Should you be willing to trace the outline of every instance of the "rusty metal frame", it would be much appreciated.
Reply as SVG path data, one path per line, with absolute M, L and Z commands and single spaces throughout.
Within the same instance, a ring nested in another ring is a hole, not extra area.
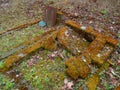
M 90 27 L 87 27 L 83 29 L 82 26 L 75 22 L 67 19 L 66 24 L 67 25 L 73 28 L 73 30 L 74 30 L 79 33 L 81 31 L 91 35 L 95 37 L 91 43 L 86 50 L 83 51 L 82 54 L 79 55 L 71 58 L 69 59 L 65 62 L 66 66 L 68 66 L 67 70 L 66 70 L 69 75 L 74 79 L 77 79 L 79 76 L 83 78 L 87 77 L 90 71 L 89 67 L 87 65 L 91 64 L 92 62 L 92 61 L 96 63 L 101 66 L 98 70 L 92 77 L 88 78 L 87 83 L 88 88 L 90 88 L 90 80 L 93 80 L 93 78 L 105 69 L 105 70 L 108 69 L 108 68 L 111 63 L 111 61 L 105 61 L 109 56 L 114 49 L 107 53 L 106 58 L 100 61 L 98 61 L 98 58 L 92 56 L 97 55 L 99 51 L 102 50 L 106 43 L 109 43 L 114 48 L 116 48 L 119 42 L 110 36 L 106 36 L 94 30 Z M 8 70 L 8 69 L 14 65 L 14 63 L 21 61 L 22 59 L 23 58 L 33 52 L 40 48 L 44 47 L 45 48 L 52 50 L 57 47 L 56 46 L 55 42 L 57 37 L 58 38 L 58 42 L 63 45 L 67 42 L 62 42 L 61 39 L 60 34 L 64 34 L 65 30 L 66 32 L 66 27 L 64 27 L 59 30 L 52 30 L 45 33 L 44 34 L 33 39 L 33 40 L 31 41 L 35 43 L 32 45 L 30 45 L 30 41 L 24 43 L 23 45 L 27 46 L 29 46 L 25 48 L 8 57 L 5 61 L 5 66 L 2 68 L 0 68 L 0 72 L 4 72 Z M 79 70 L 77 69 L 82 67 L 80 66 L 85 66 L 84 68 L 88 71 L 87 73 L 83 71 L 85 73 L 82 73 L 82 68 L 80 72 Z M 82 56 L 84 56 L 86 60 L 86 62 L 85 63 L 82 59 Z M 68 50 L 69 50 L 69 47 L 65 46 Z M 83 63 L 83 65 L 77 64 L 79 63 Z M 79 74 L 83 74 L 84 76 L 81 75 Z M 53 47 L 51 47 L 52 44 Z M 91 53 L 91 55 L 88 54 Z M 51 45 L 49 45 L 50 43 Z M 77 66 L 74 66 L 75 65 Z M 72 70 L 74 71 L 71 71 Z M 74 72 L 75 71 L 77 72 Z
M 15 52 L 13 55 L 11 55 L 8 57 L 7 58 L 5 61 L 5 64 L 3 68 L 0 68 L 0 72 L 4 72 L 8 70 L 8 69 L 14 65 L 14 63 L 21 61 L 22 59 L 23 58 L 33 52 L 42 47 L 45 48 L 50 49 L 54 49 L 54 46 L 53 48 L 49 47 L 46 47 L 46 44 L 48 44 L 50 38 L 51 40 L 51 42 L 49 43 L 53 44 L 51 43 L 55 44 L 53 40 L 55 39 L 58 31 L 52 30 L 49 31 L 44 33 L 44 34 L 33 39 L 32 42 L 35 44 L 31 45 L 29 44 L 32 43 L 28 41 L 24 43 L 25 46 L 29 46 L 25 48 L 20 50 L 20 51 Z M 48 36 L 49 35 L 51 36 Z
M 92 29 L 94 28 L 88 27 L 84 27 L 83 29 L 83 25 L 81 25 L 71 20 L 67 20 L 66 23 L 66 25 L 71 26 L 74 31 L 78 33 L 87 35 L 88 33 L 90 36 L 89 35 L 89 39 L 91 35 L 91 39 L 91 42 L 85 50 L 79 55 L 72 57 L 65 62 L 67 63 L 65 63 L 67 67 L 68 67 L 66 71 L 68 75 L 72 77 L 73 79 L 77 79 L 79 77 L 86 78 L 90 71 L 88 67 L 86 66 L 94 62 L 95 63 L 100 66 L 102 67 L 100 68 L 104 67 L 102 65 L 105 63 L 112 65 L 113 64 L 111 60 L 106 60 L 108 59 L 110 55 L 114 50 L 117 46 L 118 45 L 118 41 L 113 38 L 110 36 L 106 36 L 94 30 Z M 58 41 L 65 47 L 72 52 L 70 49 L 69 45 L 68 44 L 65 40 L 64 41 L 62 36 L 64 36 L 66 31 L 67 31 L 67 28 L 63 28 L 58 34 Z M 104 57 L 106 58 L 100 58 L 97 56 L 100 51 L 102 51 L 106 44 L 109 44 L 112 49 L 107 52 Z M 101 73 L 101 69 L 99 71 L 98 69 L 98 73 L 100 71 Z M 84 58 L 86 60 L 83 60 L 83 56 Z M 78 68 L 81 70 L 80 72 L 78 69 Z M 83 67 L 83 70 L 80 68 Z M 84 70 L 86 71 L 88 72 L 84 72 Z M 81 64 L 77 64 L 80 63 L 81 63 Z M 83 63 L 83 66 L 82 64 Z

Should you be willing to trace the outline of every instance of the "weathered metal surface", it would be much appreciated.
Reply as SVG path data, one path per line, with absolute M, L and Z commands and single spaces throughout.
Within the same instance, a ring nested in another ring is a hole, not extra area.
M 94 74 L 87 78 L 85 83 L 78 89 L 80 90 L 84 90 L 86 88 L 88 90 L 96 90 L 98 83 L 99 85 L 100 77 L 100 73 L 101 73 L 109 68 L 110 64 L 109 62 L 105 62 Z M 111 61 L 110 59 L 109 61 Z
M 83 34 L 85 33 L 95 36 L 95 38 L 91 43 L 86 50 L 83 51 L 83 56 L 85 56 L 86 60 L 90 60 L 89 61 L 91 60 L 98 63 L 99 64 L 103 64 L 104 60 L 108 58 L 111 53 L 118 44 L 118 41 L 109 36 L 106 36 L 100 33 L 97 33 L 99 32 L 92 30 L 94 29 L 88 28 L 87 28 L 84 30 L 81 29 L 82 25 L 80 25 L 77 23 L 73 21 L 69 20 L 65 22 L 67 23 L 66 24 L 74 28 L 75 31 L 77 28 L 77 32 Z M 102 55 L 106 58 L 102 58 L 101 60 L 100 56 L 101 58 L 100 51 L 101 53 L 103 49 L 106 44 L 110 45 L 109 46 L 109 48 L 113 48 L 107 51 L 109 52 L 106 51 L 103 53 L 107 52 L 106 55 Z
M 114 49 L 114 48 L 115 47 L 110 44 L 106 44 L 106 40 L 102 37 L 99 36 L 95 38 L 96 39 L 91 42 L 87 44 L 87 42 L 86 44 L 84 40 L 84 44 L 81 38 L 80 39 L 76 38 L 71 39 L 72 36 L 70 35 L 66 36 L 66 33 L 68 33 L 68 31 L 66 27 L 64 27 L 59 33 L 57 37 L 58 37 L 58 41 L 65 47 L 69 50 L 74 54 L 79 56 L 79 54 L 83 54 L 82 55 L 86 61 L 87 63 L 91 63 L 92 61 L 101 65 L 101 64 L 105 63 L 104 62 L 109 56 Z M 106 51 L 106 48 L 110 49 Z M 81 45 L 82 47 L 84 49 L 81 49 Z M 78 40 L 80 41 L 77 41 Z
M 43 37 L 41 36 L 45 36 L 45 35 L 54 31 L 56 30 L 51 30 L 46 32 L 42 35 L 38 36 L 36 36 L 36 37 L 31 39 L 31 40 L 26 41 L 22 44 L 19 46 L 18 46 L 12 50 L 7 52 L 0 56 L 0 60 L 1 60 L 8 57 L 9 56 L 17 52 L 17 51 L 25 48 L 33 43 L 37 42 L 38 41 Z
M 108 69 L 110 65 L 110 63 L 106 62 L 97 70 L 97 72 L 92 75 L 92 76 L 88 78 L 86 82 L 86 87 L 87 85 L 88 90 L 96 90 L 97 88 L 98 83 L 99 85 L 100 77 L 100 73 L 103 72 L 103 71 Z
M 84 34 L 82 35 L 83 37 L 77 41 L 78 39 L 79 38 L 75 38 L 75 36 L 72 40 L 71 37 L 72 37 L 68 31 L 68 28 L 65 27 L 65 28 L 61 30 L 58 34 L 58 40 L 60 43 L 74 54 L 75 47 L 76 49 L 77 47 L 78 54 L 75 54 L 75 57 L 72 58 L 67 60 L 65 64 L 66 64 L 67 68 L 68 67 L 66 71 L 68 75 L 72 77 L 73 79 L 77 79 L 80 75 L 80 77 L 84 77 L 85 76 L 78 71 L 79 68 L 82 71 L 80 68 L 82 68 L 84 66 L 86 67 L 86 65 L 84 65 L 82 66 L 74 64 L 76 60 L 79 64 L 82 60 L 83 61 L 87 64 L 96 63 L 99 65 L 101 65 L 105 63 L 106 63 L 106 62 L 111 64 L 108 59 L 108 62 L 107 59 L 113 51 L 118 44 L 118 41 L 109 36 L 106 36 L 93 30 L 92 28 L 86 28 L 84 27 L 83 29 L 83 26 L 78 24 L 73 21 L 68 20 L 66 23 L 67 25 L 71 26 L 74 31 L 78 31 L 76 32 L 80 34 L 78 35 Z M 79 42 L 82 38 L 88 40 L 89 43 L 85 49 L 81 51 L 79 47 L 80 46 L 82 46 L 78 43 L 73 42 L 76 41 Z M 93 39 L 89 40 L 85 37 L 88 34 L 92 36 L 88 36 Z M 88 73 L 84 74 L 86 75 L 85 77 L 87 76 L 89 72 L 89 69 L 85 69 L 88 71 Z M 73 45 L 72 47 L 72 44 L 75 44 L 75 46 Z M 109 50 L 106 50 L 107 49 Z
M 48 26 L 54 26 L 56 24 L 56 20 L 57 16 L 56 18 L 57 14 L 57 9 L 53 7 L 49 6 L 46 6 L 44 14 L 44 19 L 46 22 Z
M 57 35 L 57 32 L 59 31 L 56 31 L 52 30 L 54 31 L 49 31 L 44 34 L 40 37 L 43 37 L 38 41 L 36 42 L 32 45 L 26 48 L 21 50 L 22 51 L 19 51 L 14 54 L 10 56 L 5 60 L 5 64 L 3 68 L 0 68 L 0 71 L 3 72 L 7 70 L 12 66 L 15 65 L 13 64 L 19 61 L 23 59 L 21 58 L 23 58 L 33 52 L 42 47 L 47 49 L 51 50 L 56 48 L 56 46 L 55 42 L 54 42 Z
M 73 30 L 76 30 L 78 32 L 84 32 L 88 34 L 90 34 L 96 37 L 101 36 L 99 37 L 103 37 L 106 41 L 107 42 L 115 46 L 119 45 L 118 44 L 118 41 L 114 39 L 110 36 L 106 36 L 96 31 L 91 27 L 86 27 L 85 31 L 84 29 L 83 31 L 82 28 L 83 26 L 71 20 L 67 20 L 66 23 L 67 25 L 73 27 L 71 28 L 76 28 Z
M 55 25 L 56 22 L 56 19 L 57 17 L 56 17 L 57 15 L 62 15 L 65 14 L 66 15 L 66 12 L 63 12 L 63 11 L 57 11 L 57 9 L 52 7 L 50 7 L 51 8 L 48 7 L 45 9 L 45 16 L 44 18 L 46 22 L 46 20 L 53 20 L 51 22 L 50 21 L 48 21 L 48 25 L 50 23 L 50 25 L 52 25 L 52 26 Z M 18 30 L 18 29 L 21 30 L 22 28 L 25 28 L 31 25 L 38 23 L 41 19 L 37 19 L 31 22 L 25 23 L 27 23 L 14 27 L 4 31 L 6 31 L 0 32 L 0 36 L 10 33 L 10 31 L 15 31 L 15 30 Z M 49 12 L 52 11 L 51 15 L 50 16 L 46 16 L 50 14 Z M 46 10 L 49 11 L 49 12 L 46 13 Z M 49 10 L 51 10 L 49 11 Z M 52 22 L 52 23 L 51 23 Z
M 106 43 L 105 40 L 103 38 L 97 37 L 95 40 L 91 42 L 91 43 L 85 51 L 83 51 L 83 56 L 87 57 L 86 61 L 88 62 L 89 61 L 91 63 L 93 60 L 95 63 L 98 63 L 98 64 L 103 64 L 104 61 L 102 60 L 93 59 L 94 56 L 96 56 L 98 53 L 105 46 L 105 44 Z M 89 59 L 88 58 L 89 58 Z M 88 60 L 87 59 L 88 59 Z
M 10 33 L 9 32 L 14 30 L 14 31 L 19 29 L 19 30 L 23 28 L 27 27 L 34 24 L 38 23 L 41 19 L 38 19 L 31 22 L 27 23 L 26 23 L 22 25 L 17 26 L 13 28 L 6 30 L 2 32 L 0 32 L 0 36 L 3 35 L 8 34 L 6 33 Z
M 120 90 L 120 85 L 116 87 L 115 90 Z
M 64 27 L 63 29 L 59 31 L 57 38 L 58 38 L 58 42 L 60 43 L 69 50 L 72 54 L 77 55 L 81 54 L 83 50 L 84 50 L 89 46 L 89 42 L 82 36 L 82 33 L 81 35 L 75 32 L 69 28 L 68 27 Z
M 86 84 L 86 88 L 87 86 L 88 90 L 95 90 L 99 81 L 99 74 L 104 70 L 108 69 L 108 68 L 111 63 L 109 59 L 107 62 L 107 59 L 110 55 L 111 53 L 117 45 L 118 43 L 118 41 L 109 36 L 106 36 L 93 30 L 91 27 L 84 27 L 73 21 L 70 20 L 66 21 L 66 24 L 72 27 L 73 30 L 69 30 L 71 31 L 75 31 L 71 33 L 73 34 L 71 35 L 67 27 L 64 27 L 59 30 L 52 30 L 47 32 L 41 36 L 34 38 L 32 42 L 34 42 L 34 44 L 30 46 L 29 46 L 22 50 L 8 57 L 5 61 L 5 66 L 2 68 L 0 68 L 0 71 L 3 72 L 7 70 L 17 62 L 21 60 L 26 56 L 40 48 L 44 48 L 50 50 L 54 50 L 57 48 L 57 44 L 58 42 L 74 54 L 74 56 L 65 61 L 65 65 L 67 66 L 66 73 L 74 79 L 76 79 L 80 77 L 82 78 L 86 78 L 90 72 L 91 71 L 89 66 L 92 62 L 97 63 L 100 67 L 96 73 L 95 73 L 90 77 L 88 77 Z M 24 44 L 25 45 L 30 45 L 31 42 L 29 41 Z M 106 48 L 110 50 L 108 50 L 106 52 Z M 76 33 L 77 34 L 74 34 L 72 33 Z M 89 36 L 90 39 L 88 39 Z M 77 31 L 78 33 L 75 32 Z M 80 89 L 82 89 L 81 87 Z M 87 37 L 86 36 L 87 34 Z
M 65 62 L 66 66 L 68 67 L 66 71 L 68 75 L 70 75 L 73 79 L 77 79 L 78 77 L 85 78 L 87 77 L 90 72 L 90 69 L 86 63 L 82 60 L 82 56 L 78 58 L 74 57 L 72 57 Z
M 11 55 L 19 50 L 23 49 L 24 48 L 26 47 L 23 45 L 22 45 L 18 47 L 13 49 L 14 50 L 12 50 L 8 52 L 3 53 L 0 57 L 0 61 L 1 60 Z
M 36 20 L 23 24 L 9 29 L 2 32 L 0 32 L 0 36 L 3 35 L 10 33 L 10 31 L 14 31 L 19 29 L 20 30 L 34 24 L 38 23 L 38 22 L 42 20 L 40 19 L 36 19 Z M 56 12 L 58 15 L 62 14 L 64 13 Z M 57 17 L 55 15 L 55 18 L 53 16 L 53 20 Z
M 100 76 L 98 75 L 93 75 L 92 77 L 88 79 L 86 83 L 87 83 L 87 86 L 88 90 L 96 90 L 96 88 L 100 80 Z

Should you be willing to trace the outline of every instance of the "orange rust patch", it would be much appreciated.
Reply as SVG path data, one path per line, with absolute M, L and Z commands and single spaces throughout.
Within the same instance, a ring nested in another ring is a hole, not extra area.
M 46 42 L 43 42 L 43 47 L 46 49 L 51 50 L 55 50 L 57 48 L 57 44 L 55 39 L 56 39 L 58 31 L 54 31 L 56 32 L 52 32 L 54 33 L 50 35 L 43 40 Z
M 83 87 L 80 87 L 79 90 L 84 90 Z
M 91 43 L 87 49 L 88 52 L 94 54 L 92 53 L 97 54 L 99 51 L 100 50 L 104 47 L 105 43 L 106 43 L 104 39 L 100 37 L 98 37 L 92 42 Z
M 95 58 L 94 58 L 98 53 L 104 46 L 106 42 L 105 41 L 103 38 L 99 37 L 97 37 L 88 47 L 84 52 L 83 50 L 83 55 L 84 53 L 85 57 L 87 57 L 86 61 L 87 59 L 88 59 L 88 61 L 89 63 L 90 61 L 90 59 L 89 59 L 88 58 L 92 58 L 91 59 L 96 63 L 101 64 L 105 61 L 99 60 L 98 60 Z
M 98 75 L 95 75 L 91 77 L 87 80 L 86 84 L 87 83 L 88 90 L 96 90 L 96 88 L 98 84 L 100 79 Z
M 115 90 L 120 90 L 120 85 L 118 86 L 117 86 Z
M 42 42 L 41 41 L 34 44 L 34 45 L 20 51 L 8 57 L 5 62 L 5 67 L 0 69 L 0 71 L 4 72 L 5 71 L 9 69 L 13 64 L 19 61 L 26 56 L 34 51 L 38 49 L 42 46 Z
M 109 67 L 110 63 L 109 62 L 105 62 L 97 71 L 97 72 L 92 75 L 92 76 L 88 78 L 85 84 L 87 86 L 88 90 L 96 90 L 98 83 L 99 85 L 100 78 L 100 74 L 103 70 L 107 70 Z M 84 90 L 82 86 L 78 89 L 83 90 Z
M 110 63 L 106 62 L 97 70 L 97 71 L 94 75 L 87 79 L 86 86 L 87 84 L 88 90 L 96 90 L 98 84 L 100 80 L 100 76 L 99 76 L 100 74 L 103 70 L 107 70 L 109 67 Z
M 111 45 L 107 44 L 106 44 L 103 49 L 99 51 L 99 53 L 93 56 L 92 54 L 92 58 L 94 62 L 95 61 L 100 64 L 103 64 L 107 59 L 113 51 L 114 49 Z M 106 48 L 109 48 L 109 50 L 106 50 Z
M 60 43 L 69 50 L 70 50 L 69 46 L 66 40 L 65 31 L 66 33 L 67 29 L 68 28 L 64 27 L 60 29 L 58 35 L 57 36 L 59 44 Z
M 66 71 L 73 79 L 77 79 L 79 76 L 83 78 L 84 78 L 89 74 L 90 70 L 86 63 L 81 60 L 81 58 L 77 57 L 79 58 L 75 57 L 71 57 L 73 58 L 68 59 L 65 63 L 67 67 L 68 67 Z

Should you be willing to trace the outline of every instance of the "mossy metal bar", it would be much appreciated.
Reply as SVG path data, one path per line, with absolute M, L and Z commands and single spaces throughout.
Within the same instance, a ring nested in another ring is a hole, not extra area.
M 12 66 L 13 66 L 13 64 L 21 60 L 23 60 L 21 59 L 33 52 L 42 47 L 49 49 L 54 49 L 54 47 L 55 45 L 53 44 L 52 43 L 53 47 L 45 47 L 44 45 L 48 44 L 48 42 L 54 43 L 55 37 L 56 39 L 57 33 L 59 31 L 54 31 L 51 33 L 52 32 L 47 33 L 46 31 L 46 34 L 42 35 L 42 38 L 38 41 L 32 45 L 18 52 L 17 52 L 14 54 L 10 56 L 5 60 L 5 64 L 3 68 L 0 68 L 1 73 L 2 72 L 5 72 L 7 70 Z M 48 38 L 52 38 L 52 39 L 50 42 Z M 53 34 L 49 36 L 46 36 L 50 34 Z
M 17 26 L 13 28 L 6 30 L 2 32 L 0 32 L 0 36 L 5 34 L 9 32 L 14 30 L 15 32 L 15 30 L 24 28 L 37 23 L 42 19 L 38 19 L 31 22 L 27 23 L 26 23 L 22 25 Z
M 115 48 L 118 44 L 118 41 L 114 39 L 110 36 L 106 36 L 96 31 L 91 27 L 86 27 L 86 29 L 84 30 L 81 29 L 82 25 L 79 24 L 74 21 L 70 20 L 67 20 L 65 23 L 69 26 L 74 27 L 72 28 L 76 28 L 74 30 L 78 29 L 76 30 L 79 31 L 77 32 L 82 31 L 86 33 L 90 34 L 96 37 L 99 36 L 103 37 L 106 41 L 107 42 L 115 46 Z
M 14 50 L 9 51 L 4 55 L 0 56 L 0 60 L 1 60 L 8 57 L 9 56 L 13 54 L 19 50 L 26 48 L 28 46 L 32 43 L 34 43 L 40 40 L 41 38 L 49 33 L 50 34 L 52 32 L 56 30 L 51 30 L 46 32 L 42 35 L 38 36 L 37 36 L 34 38 L 30 40 L 26 41 L 22 44 L 13 49 Z
M 110 65 L 110 63 L 106 62 L 97 70 L 97 72 L 87 79 L 86 83 L 88 90 L 96 90 L 98 83 L 99 85 L 100 77 L 100 73 L 103 72 L 103 71 L 108 69 Z

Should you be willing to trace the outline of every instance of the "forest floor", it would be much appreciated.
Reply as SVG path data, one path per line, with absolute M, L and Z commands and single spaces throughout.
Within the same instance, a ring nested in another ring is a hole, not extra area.
M 97 31 L 104 34 L 104 35 L 111 34 L 112 37 L 120 42 L 120 8 L 119 10 L 120 4 L 120 3 L 114 7 L 114 5 L 111 9 L 110 7 L 106 7 L 100 8 L 102 5 L 100 7 L 99 3 L 94 2 L 94 0 L 91 0 L 91 2 L 82 2 L 81 0 L 77 0 L 73 2 L 73 0 L 1 0 L 0 3 L 0 32 L 2 32 L 9 29 L 20 25 L 25 23 L 30 22 L 36 19 L 42 19 L 43 17 L 44 10 L 45 6 L 44 7 L 42 3 L 58 8 L 68 13 L 68 16 L 64 16 L 61 23 L 53 27 L 41 27 L 37 24 L 12 32 L 9 33 L 0 37 L 0 56 L 20 45 L 22 45 L 25 41 L 30 40 L 35 37 L 40 35 L 47 31 L 51 30 L 52 29 L 59 29 L 63 24 L 65 20 L 71 19 L 77 22 L 86 26 L 91 26 Z M 9 71 L 4 74 L 0 72 L 0 90 L 33 90 L 62 90 L 60 89 L 66 90 L 62 87 L 64 87 L 65 79 L 70 86 L 68 89 L 74 90 L 78 90 L 78 88 L 86 81 L 82 79 L 74 80 L 73 80 L 65 74 L 65 68 L 64 60 L 65 60 L 72 56 L 72 54 L 68 51 L 63 48 L 60 48 L 55 51 L 43 50 L 41 49 L 37 51 L 32 55 L 24 59 L 19 66 L 17 66 L 13 69 Z M 120 43 L 119 44 L 112 55 L 108 58 L 114 61 L 114 66 L 109 67 L 108 71 L 103 71 L 100 78 L 100 82 L 97 88 L 97 90 L 112 90 L 116 87 L 120 85 Z M 2 67 L 4 60 L 4 59 L 0 61 L 0 67 Z M 69 14 L 73 14 L 78 17 L 76 18 L 69 16 Z M 33 62 L 31 61 L 36 61 L 35 66 L 33 63 L 31 68 L 30 62 Z M 55 56 L 52 61 L 50 60 L 52 55 L 55 55 Z M 20 78 L 15 80 L 11 78 L 13 76 L 12 75 L 17 78 Z M 56 53 L 59 53 L 59 56 L 57 56 Z M 37 62 L 40 60 L 42 62 Z M 107 6 L 107 4 L 103 6 L 105 6 Z M 52 71 L 54 72 L 49 72 Z M 14 71 L 14 76 L 13 74 Z

